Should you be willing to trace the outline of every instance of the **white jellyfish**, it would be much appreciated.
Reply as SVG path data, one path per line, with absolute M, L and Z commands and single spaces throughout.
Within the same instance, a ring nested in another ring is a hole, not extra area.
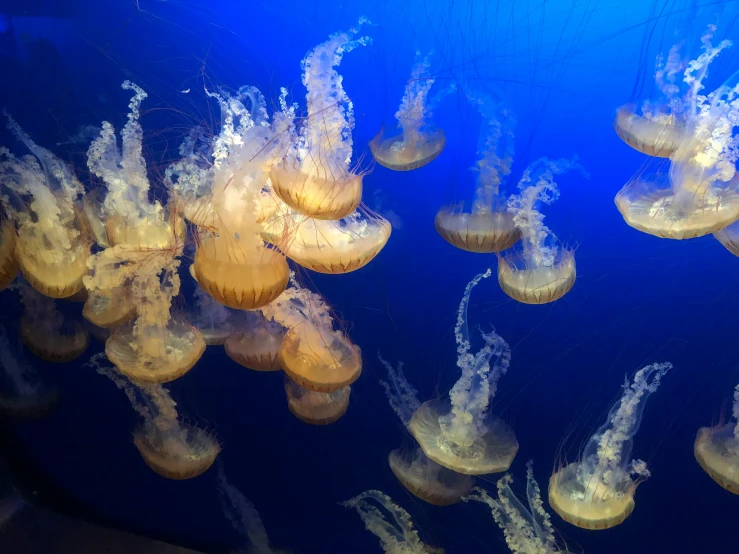
M 700 465 L 712 479 L 725 489 L 735 494 L 739 494 L 739 384 L 734 390 L 732 410 L 732 419 L 727 422 L 711 427 L 700 428 L 695 439 L 694 448 L 695 457 Z

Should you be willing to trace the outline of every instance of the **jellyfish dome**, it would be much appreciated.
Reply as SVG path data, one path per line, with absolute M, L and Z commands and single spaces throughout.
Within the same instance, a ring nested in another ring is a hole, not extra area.
M 89 294 L 82 311 L 83 317 L 96 326 L 106 329 L 116 328 L 131 321 L 136 316 L 136 307 L 132 301 L 130 287 L 124 284 L 110 289 L 103 288 L 93 294 Z
M 326 425 L 336 422 L 346 413 L 349 403 L 351 388 L 347 386 L 330 392 L 319 392 L 302 387 L 286 376 L 285 381 L 285 390 L 290 412 L 303 422 L 314 425 Z
M 468 100 L 477 107 L 483 121 L 479 133 L 477 153 L 478 159 L 472 170 L 476 175 L 476 183 L 471 210 L 465 211 L 463 205 L 441 207 L 435 218 L 435 227 L 440 236 L 454 246 L 466 251 L 478 253 L 500 252 L 514 245 L 521 238 L 521 233 L 513 220 L 513 214 L 508 211 L 504 200 L 499 193 L 503 179 L 510 174 L 514 153 L 513 116 L 503 104 L 481 93 L 468 94 Z
M 0 291 L 6 289 L 14 280 L 19 270 L 15 257 L 16 232 L 14 224 L 8 220 L 4 221 L 0 220 Z
M 485 345 L 475 354 L 470 353 L 471 346 L 467 318 L 467 312 L 471 291 L 481 280 L 491 275 L 489 270 L 476 276 L 467 286 L 457 314 L 455 333 L 458 354 L 457 365 L 462 370 L 462 375 L 450 392 L 448 398 L 428 401 L 421 405 L 414 413 L 410 422 L 410 430 L 425 454 L 432 460 L 456 472 L 469 475 L 478 475 L 506 471 L 509 467 L 518 450 L 518 442 L 512 430 L 502 421 L 490 415 L 490 405 L 497 390 L 498 381 L 506 372 L 510 364 L 510 346 L 493 330 L 488 333 L 481 332 Z M 492 369 L 489 361 L 495 359 Z
M 578 166 L 574 161 L 566 160 L 551 161 L 546 158 L 542 158 L 529 165 L 518 184 L 521 194 L 512 196 L 508 201 L 508 211 L 513 214 L 514 225 L 522 232 L 522 246 L 520 250 L 499 256 L 498 279 L 502 290 L 513 299 L 526 304 L 543 304 L 555 301 L 565 295 L 573 286 L 576 278 L 574 252 L 558 244 L 558 239 L 544 223 L 544 217 L 538 209 L 539 203 L 550 204 L 560 196 L 554 177 Z
M 617 109 L 613 125 L 617 134 L 623 141 L 636 150 L 650 156 L 662 158 L 669 158 L 686 138 L 687 133 L 685 127 L 675 115 L 649 112 L 645 115 L 640 114 L 635 105 L 624 105 Z
M 341 62 L 344 54 L 359 46 L 369 44 L 369 37 L 354 38 L 359 28 L 353 28 L 348 31 L 332 35 L 329 40 L 317 46 L 307 54 L 302 63 L 303 74 L 302 79 L 307 91 L 307 115 L 296 142 L 283 160 L 272 168 L 270 175 L 274 192 L 284 202 L 293 209 L 307 216 L 318 219 L 336 220 L 351 215 L 360 204 L 362 191 L 362 175 L 350 171 L 353 143 L 351 133 L 354 126 L 353 104 L 342 87 L 343 78 L 335 69 Z
M 232 360 L 246 368 L 258 371 L 278 371 L 282 369 L 279 360 L 279 353 L 286 330 L 282 325 L 266 318 L 259 311 L 245 313 L 245 317 L 238 319 L 234 326 L 232 334 L 227 338 L 224 344 L 226 353 Z
M 565 466 L 552 475 L 549 485 L 549 504 L 566 521 L 584 529 L 606 529 L 622 523 L 634 510 L 634 494 L 638 485 L 651 475 L 643 460 L 630 460 L 633 438 L 638 429 L 647 399 L 657 389 L 664 374 L 673 367 L 671 363 L 656 363 L 640 369 L 635 375 L 632 382 L 625 381 L 621 398 L 610 411 L 606 423 L 589 439 L 579 461 Z
M 440 155 L 446 143 L 445 133 L 433 125 L 431 118 L 434 103 L 428 101 L 428 95 L 436 79 L 429 77 L 430 63 L 428 57 L 420 58 L 420 52 L 416 51 L 417 58 L 406 86 L 404 95 L 395 116 L 399 126 L 388 130 L 382 129 L 370 143 L 370 148 L 375 160 L 381 165 L 394 171 L 408 171 L 422 167 L 430 163 Z
M 733 420 L 713 427 L 704 427 L 699 430 L 694 445 L 694 453 L 696 459 L 704 471 L 720 486 L 734 494 L 739 494 L 739 385 L 735 388 L 732 409 Z

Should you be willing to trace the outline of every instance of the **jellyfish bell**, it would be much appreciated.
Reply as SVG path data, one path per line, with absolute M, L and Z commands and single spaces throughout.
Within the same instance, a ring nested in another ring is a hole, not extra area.
M 301 387 L 286 375 L 284 383 L 289 411 L 303 422 L 313 425 L 329 425 L 339 420 L 346 413 L 349 403 L 351 388 L 347 386 L 328 392 L 319 392 Z
M 576 278 L 576 271 L 574 251 L 561 247 L 551 265 L 543 266 L 531 265 L 523 254 L 515 251 L 499 254 L 498 259 L 498 280 L 502 290 L 510 297 L 522 303 L 529 304 L 544 304 L 556 301 L 564 296 L 574 285 Z
M 698 430 L 694 445 L 694 455 L 703 470 L 719 485 L 733 494 L 739 495 L 739 440 L 736 435 L 736 422 L 731 422 L 713 427 L 704 427 Z
M 79 321 L 65 320 L 63 326 L 54 330 L 50 333 L 50 329 L 42 328 L 33 319 L 23 316 L 20 322 L 19 335 L 25 347 L 39 358 L 52 363 L 64 363 L 72 361 L 82 355 L 88 347 L 90 338 L 89 334 Z
M 89 293 L 82 310 L 83 317 L 91 323 L 98 327 L 108 329 L 116 328 L 129 322 L 136 316 L 136 307 L 132 300 L 129 286 L 125 284 L 112 288 Z
M 237 323 L 233 333 L 226 341 L 224 345 L 226 353 L 232 360 L 246 368 L 258 371 L 278 371 L 282 369 L 279 360 L 279 353 L 286 330 L 280 324 L 255 314 L 248 314 L 248 321 L 244 324 Z
M 374 159 L 382 166 L 395 171 L 410 171 L 424 166 L 435 160 L 442 152 L 446 143 L 445 132 L 430 125 L 424 128 L 416 130 L 406 134 L 400 127 L 382 128 L 369 144 Z
M 660 114 L 656 117 L 648 117 L 638 114 L 636 106 L 630 104 L 619 107 L 617 110 L 613 125 L 618 136 L 627 144 L 639 152 L 655 157 L 668 158 L 676 152 L 679 146 L 686 138 L 686 131 L 683 124 L 673 115 Z
M 504 210 L 475 213 L 466 213 L 458 206 L 443 206 L 435 216 L 435 227 L 440 236 L 455 247 L 466 251 L 478 253 L 495 253 L 510 248 L 520 240 L 521 235 L 520 231 L 513 222 L 513 215 Z
M 391 451 L 388 457 L 388 463 L 393 473 L 403 486 L 414 495 L 424 501 L 437 506 L 446 506 L 458 503 L 468 494 L 474 485 L 474 479 L 470 476 L 455 472 L 435 462 L 426 456 L 421 449 L 415 448 L 411 450 L 398 449 Z
M 0 291 L 4 290 L 12 283 L 19 271 L 19 268 L 15 256 L 16 233 L 15 226 L 11 221 L 0 219 Z

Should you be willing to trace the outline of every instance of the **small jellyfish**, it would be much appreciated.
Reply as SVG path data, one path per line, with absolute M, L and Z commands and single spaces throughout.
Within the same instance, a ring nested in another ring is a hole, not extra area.
M 334 330 L 334 321 L 329 307 L 321 296 L 299 286 L 293 275 L 290 285 L 280 297 L 260 310 L 263 314 L 288 329 L 283 339 L 279 354 L 279 363 L 290 378 L 302 387 L 319 392 L 331 392 L 350 385 L 359 377 L 362 369 L 361 351 L 341 330 Z
M 400 448 L 390 452 L 388 460 L 391 470 L 405 488 L 419 498 L 434 505 L 445 506 L 460 502 L 463 496 L 469 493 L 474 484 L 473 477 L 458 473 L 440 465 L 426 456 L 420 447 L 416 446 L 410 452 Z M 395 368 L 378 354 L 378 358 L 388 371 L 388 381 L 379 381 L 385 390 L 389 403 L 409 432 L 411 418 L 421 405 L 417 398 L 417 392 L 408 381 L 403 372 L 403 365 L 401 361 Z
M 370 143 L 370 148 L 375 160 L 381 165 L 394 171 L 408 171 L 425 166 L 439 156 L 444 148 L 446 141 L 443 130 L 436 128 L 431 119 L 435 102 L 429 102 L 428 95 L 436 79 L 429 77 L 430 64 L 428 56 L 421 58 L 418 50 L 415 62 L 400 105 L 395 115 L 399 125 L 387 130 L 383 128 Z
M 739 223 L 736 222 L 718 231 L 713 234 L 714 238 L 720 242 L 725 248 L 735 256 L 739 257 Z
M 457 365 L 463 373 L 449 393 L 449 398 L 427 401 L 414 412 L 410 422 L 410 430 L 424 452 L 430 459 L 459 473 L 477 475 L 507 471 L 518 450 L 518 442 L 512 430 L 502 421 L 490 415 L 490 406 L 496 392 L 498 381 L 509 367 L 511 354 L 509 345 L 493 330 L 488 333 L 480 331 L 485 344 L 475 355 L 470 353 L 470 339 L 467 318 L 467 312 L 471 291 L 483 279 L 491 275 L 489 268 L 486 273 L 477 275 L 467 286 L 457 314 L 455 333 L 458 354 Z M 495 360 L 491 369 L 490 363 L 491 357 Z
M 26 280 L 39 292 L 53 298 L 68 298 L 83 288 L 82 280 L 87 271 L 86 264 L 91 245 L 77 212 L 76 203 L 83 194 L 83 187 L 70 168 L 46 149 L 34 143 L 31 139 L 12 118 L 8 115 L 8 127 L 14 134 L 33 154 L 18 159 L 5 148 L 0 148 L 0 184 L 7 188 L 23 205 L 23 209 L 16 209 L 18 202 L 13 202 L 6 196 L 2 196 L 3 207 L 12 221 L 17 222 L 18 232 L 15 242 L 15 259 Z
M 193 478 L 207 471 L 222 449 L 216 439 L 206 431 L 188 423 L 181 421 L 177 412 L 175 403 L 166 389 L 159 385 L 138 384 L 129 380 L 115 368 L 107 365 L 105 355 L 101 353 L 90 358 L 86 365 L 112 380 L 117 387 L 125 392 L 134 409 L 144 420 L 142 425 L 134 432 L 133 441 L 145 462 L 153 471 L 165 478 L 180 480 Z
M 478 160 L 471 170 L 477 174 L 474 197 L 471 210 L 465 212 L 463 204 L 441 207 L 435 218 L 435 227 L 440 236 L 456 247 L 469 252 L 484 253 L 500 252 L 514 245 L 521 238 L 521 232 L 513 222 L 513 214 L 508 211 L 505 198 L 501 196 L 500 190 L 503 179 L 510 174 L 514 153 L 513 116 L 503 104 L 482 94 L 467 97 L 478 109 L 482 118 L 482 123 L 479 135 L 477 152 Z
M 528 504 L 528 509 L 511 490 L 512 476 L 507 474 L 497 481 L 498 499 L 492 498 L 484 489 L 474 488 L 472 494 L 464 498 L 465 502 L 472 500 L 487 504 L 491 509 L 496 524 L 503 530 L 506 542 L 513 554 L 553 554 L 561 552 L 569 552 L 566 548 L 562 551 L 556 544 L 553 527 L 550 520 L 550 516 L 544 509 L 539 486 L 533 476 L 533 464 L 531 460 L 527 464 L 527 482 L 526 493 Z
M 550 204 L 560 196 L 554 177 L 579 166 L 573 161 L 564 159 L 552 161 L 544 157 L 532 163 L 525 171 L 518 185 L 521 194 L 511 196 L 508 201 L 508 210 L 513 216 L 513 222 L 522 234 L 522 249 L 499 256 L 498 279 L 502 290 L 513 299 L 526 304 L 543 304 L 555 301 L 564 296 L 573 287 L 576 277 L 574 252 L 559 244 L 557 238 L 543 222 L 544 216 L 538 209 L 541 203 Z
M 347 386 L 330 392 L 319 392 L 301 387 L 286 375 L 284 385 L 290 412 L 303 422 L 314 425 L 326 425 L 336 422 L 346 413 L 349 403 L 351 388 Z
M 93 292 L 88 292 L 88 297 L 83 307 L 82 314 L 89 322 L 98 327 L 106 329 L 116 328 L 129 322 L 136 316 L 136 307 L 133 301 L 129 283 L 125 283 L 112 288 L 103 287 Z
M 732 410 L 733 420 L 713 427 L 704 427 L 699 429 L 694 444 L 694 454 L 696 459 L 705 472 L 720 486 L 734 494 L 739 494 L 739 384 L 734 391 Z
M 193 322 L 194 326 L 201 334 L 206 344 L 212 346 L 224 344 L 233 332 L 231 319 L 232 313 L 229 309 L 215 300 L 202 287 L 197 286 L 194 292 L 195 302 L 195 308 L 193 316 Z
M 9 220 L 3 221 L 0 217 L 0 291 L 6 289 L 13 281 L 18 273 L 19 269 L 15 256 L 16 232 L 14 224 Z
M 368 490 L 345 502 L 340 504 L 345 507 L 356 509 L 364 524 L 366 529 L 379 538 L 383 551 L 387 554 L 428 554 L 432 552 L 439 554 L 443 554 L 443 549 L 434 548 L 423 543 L 420 538 L 418 532 L 414 527 L 409 513 L 393 502 L 389 496 L 378 490 Z
M 362 174 L 353 172 L 350 167 L 353 143 L 351 133 L 354 126 L 353 104 L 342 87 L 343 78 L 335 69 L 340 63 L 344 54 L 371 41 L 368 37 L 354 38 L 358 31 L 358 27 L 331 36 L 329 40 L 317 46 L 307 54 L 302 63 L 303 73 L 302 80 L 308 92 L 306 97 L 308 115 L 293 146 L 282 161 L 271 169 L 271 181 L 275 194 L 291 208 L 307 216 L 318 219 L 337 220 L 348 216 L 356 210 L 361 200 L 362 190 Z
M 606 423 L 589 439 L 579 461 L 564 466 L 553 474 L 549 483 L 549 503 L 556 513 L 566 521 L 581 528 L 597 530 L 613 527 L 623 522 L 634 509 L 634 494 L 638 485 L 651 475 L 645 462 L 637 459 L 629 460 L 633 446 L 632 442 L 639 426 L 647 398 L 656 391 L 664 374 L 673 367 L 671 363 L 656 363 L 637 370 L 632 383 L 625 381 L 621 398 L 609 412 Z
M 243 317 L 237 318 L 232 333 L 224 343 L 226 353 L 232 360 L 246 368 L 258 371 L 278 371 L 282 369 L 279 360 L 279 353 L 286 330 L 283 326 L 276 322 L 266 318 L 258 311 L 245 312 Z

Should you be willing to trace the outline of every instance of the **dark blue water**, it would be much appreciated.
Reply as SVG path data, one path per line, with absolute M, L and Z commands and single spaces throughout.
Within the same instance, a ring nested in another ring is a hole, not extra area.
M 660 240 L 627 227 L 612 202 L 615 193 L 646 161 L 617 137 L 611 125 L 615 107 L 653 92 L 654 58 L 681 37 L 694 46 L 710 21 L 718 25 L 717 37 L 739 39 L 736 3 L 724 2 L 578 0 L 482 1 L 223 1 L 80 0 L 76 3 L 10 2 L 0 23 L 0 102 L 36 140 L 76 167 L 80 179 L 89 183 L 84 154 L 90 141 L 72 141 L 81 128 L 108 120 L 122 127 L 129 98 L 119 82 L 131 78 L 150 94 L 143 107 L 144 149 L 153 182 L 160 177 L 189 128 L 199 123 L 218 132 L 218 106 L 206 100 L 202 90 L 257 85 L 273 108 L 282 85 L 305 107 L 299 62 L 310 48 L 365 16 L 373 23 L 361 29 L 373 42 L 346 55 L 339 69 L 356 112 L 355 157 L 371 167 L 367 144 L 384 123 L 391 123 L 417 50 L 430 54 L 439 86 L 457 82 L 501 95 L 517 116 L 515 164 L 508 191 L 531 160 L 577 156 L 590 178 L 572 172 L 560 179 L 561 198 L 545 210 L 549 227 L 576 250 L 578 277 L 573 290 L 554 304 L 532 307 L 511 301 L 491 278 L 475 288 L 470 308 L 470 327 L 493 325 L 512 348 L 512 365 L 500 383 L 493 410 L 513 426 L 521 446 L 511 469 L 515 483 L 523 484 L 526 460 L 533 459 L 536 478 L 544 488 L 560 455 L 573 460 L 619 393 L 624 377 L 650 362 L 671 361 L 675 366 L 648 404 L 633 454 L 648 461 L 653 476 L 636 491 L 636 511 L 621 525 L 603 532 L 579 530 L 553 515 L 552 521 L 571 551 L 599 553 L 739 553 L 736 525 L 739 499 L 716 485 L 693 460 L 693 442 L 697 428 L 717 421 L 738 380 L 739 262 L 712 237 L 683 241 Z M 343 276 L 306 275 L 340 315 L 364 355 L 364 372 L 353 388 L 347 416 L 327 427 L 306 426 L 287 412 L 281 374 L 253 373 L 231 362 L 220 347 L 210 347 L 195 368 L 169 386 L 185 417 L 213 431 L 224 445 L 219 460 L 230 479 L 258 508 L 274 544 L 297 553 L 378 553 L 381 549 L 353 512 L 336 504 L 369 489 L 381 489 L 406 508 L 426 541 L 454 553 L 507 552 L 507 547 L 487 508 L 478 503 L 439 508 L 424 504 L 402 488 L 386 465 L 387 452 L 412 441 L 388 405 L 378 381 L 385 376 L 375 354 L 402 361 L 422 400 L 445 393 L 458 378 L 453 326 L 464 286 L 475 274 L 497 265 L 495 256 L 468 254 L 445 243 L 433 228 L 438 208 L 471 192 L 479 117 L 460 92 L 448 96 L 436 111 L 436 124 L 447 132 L 447 150 L 428 167 L 396 174 L 377 165 L 365 179 L 364 201 L 381 211 L 392 210 L 402 221 L 382 253 L 364 269 Z M 80 364 L 103 346 L 95 342 L 78 361 L 59 366 L 33 360 L 45 379 L 61 388 L 61 401 L 51 417 L 31 423 L 3 422 L 2 446 L 13 467 L 53 507 L 98 522 L 210 552 L 223 552 L 243 544 L 221 512 L 216 471 L 183 482 L 164 480 L 146 467 L 130 440 L 138 419 L 124 395 L 106 379 Z M 728 78 L 739 66 L 739 43 L 711 67 L 716 80 Z M 14 293 L 5 291 L 0 309 L 11 322 L 21 313 Z M 494 490 L 495 475 L 480 482 Z

